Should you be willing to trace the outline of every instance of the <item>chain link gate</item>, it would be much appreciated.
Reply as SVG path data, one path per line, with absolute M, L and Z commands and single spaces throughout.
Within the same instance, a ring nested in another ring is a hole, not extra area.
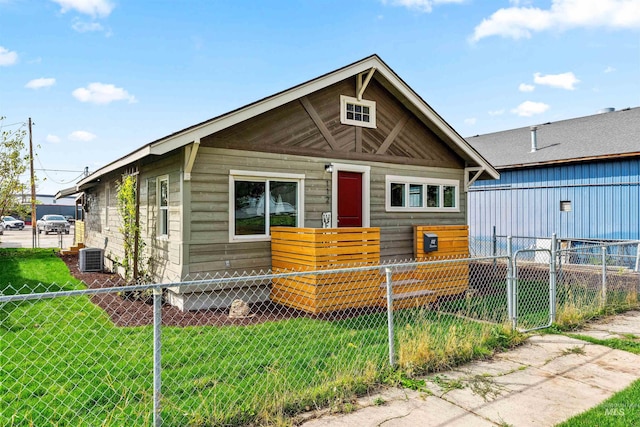
M 508 282 L 508 308 L 513 328 L 525 332 L 549 327 L 555 320 L 556 291 L 555 250 L 555 237 L 552 242 L 552 249 L 521 249 L 516 251 L 512 258 L 513 267 Z

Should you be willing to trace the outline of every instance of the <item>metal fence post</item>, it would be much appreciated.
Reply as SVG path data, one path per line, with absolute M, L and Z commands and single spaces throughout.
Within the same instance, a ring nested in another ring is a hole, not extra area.
M 507 267 L 507 302 L 508 316 L 511 323 L 512 330 L 516 330 L 515 298 L 514 289 L 514 283 L 515 279 L 513 276 L 515 260 L 514 260 L 512 248 L 512 237 L 508 235 L 507 240 L 507 254 L 508 258 Z
M 392 278 L 392 269 L 388 267 L 385 270 L 386 278 L 387 300 L 388 328 L 389 357 L 389 363 L 391 367 L 395 366 L 394 324 L 393 315 L 393 301 Z
M 161 334 L 162 315 L 161 311 L 162 303 L 162 288 L 156 286 L 153 290 L 153 308 L 154 312 L 153 319 L 153 337 L 154 341 L 153 346 L 153 423 L 155 427 L 160 427 L 162 423 L 161 414 Z
M 497 256 L 497 242 L 496 227 L 495 224 L 492 228 L 492 256 L 495 257 Z M 494 257 L 493 264 L 495 267 L 498 263 Z
M 636 259 L 634 271 L 638 272 L 640 267 L 640 242 L 637 246 L 636 253 Z
M 550 323 L 555 322 L 556 318 L 556 286 L 557 274 L 556 269 L 557 247 L 557 239 L 556 232 L 552 234 L 551 246 L 550 269 L 550 283 L 549 290 L 550 312 Z
M 492 255 L 494 258 L 492 262 L 493 266 L 493 271 L 494 277 L 497 273 L 497 240 L 496 227 L 494 224 L 492 227 Z
M 608 247 L 604 246 L 601 248 L 602 252 L 602 306 L 605 307 L 606 305 L 607 290 L 606 287 L 607 283 L 606 260 L 607 248 Z

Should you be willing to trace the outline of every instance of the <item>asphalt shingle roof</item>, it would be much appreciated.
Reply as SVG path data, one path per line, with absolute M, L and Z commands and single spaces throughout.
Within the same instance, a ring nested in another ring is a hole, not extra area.
M 567 162 L 630 155 L 640 155 L 640 106 L 612 112 L 598 114 L 572 119 L 542 124 L 537 124 L 537 151 L 531 153 L 531 129 L 527 127 L 465 138 L 474 148 L 496 168 L 522 167 L 561 162 Z

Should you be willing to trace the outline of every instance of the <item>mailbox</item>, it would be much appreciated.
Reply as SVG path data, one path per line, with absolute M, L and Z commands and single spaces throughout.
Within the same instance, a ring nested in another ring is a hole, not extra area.
M 436 251 L 438 250 L 438 237 L 436 234 L 428 233 L 424 233 L 423 236 L 424 252 L 426 253 Z

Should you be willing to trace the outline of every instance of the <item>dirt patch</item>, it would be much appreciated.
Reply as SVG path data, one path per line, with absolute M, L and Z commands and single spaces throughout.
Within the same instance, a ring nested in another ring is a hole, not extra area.
M 326 320 L 338 320 L 373 312 L 380 312 L 381 308 L 369 308 L 343 311 L 339 311 L 323 315 L 314 315 L 278 304 L 269 301 L 264 303 L 250 304 L 251 316 L 244 318 L 228 318 L 229 309 L 219 309 L 188 311 L 184 312 L 175 307 L 168 304 L 162 304 L 162 325 L 178 327 L 211 325 L 215 326 L 248 325 L 293 318 L 305 317 Z M 153 324 L 153 306 L 142 301 L 125 298 L 115 292 L 91 295 L 91 301 L 104 310 L 116 326 L 141 326 Z M 84 282 L 89 289 L 99 289 L 116 287 L 125 285 L 124 281 L 119 275 L 103 272 L 81 272 L 78 267 L 78 255 L 60 255 L 61 259 L 65 262 L 72 276 Z

